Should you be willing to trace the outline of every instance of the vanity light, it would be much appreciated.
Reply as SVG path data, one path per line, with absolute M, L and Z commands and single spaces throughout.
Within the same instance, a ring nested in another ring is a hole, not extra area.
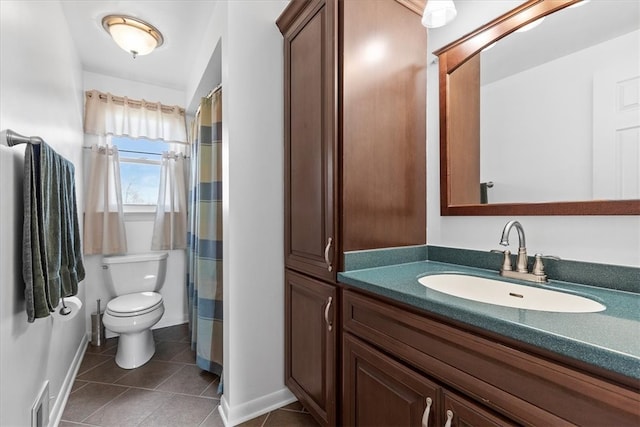
M 104 28 L 111 36 L 118 46 L 124 50 L 132 54 L 134 59 L 139 55 L 145 55 L 150 53 L 157 47 L 161 46 L 164 40 L 162 34 L 155 27 L 148 23 L 139 19 L 123 15 L 107 15 L 102 20 L 102 24 Z
M 516 30 L 515 32 L 525 32 L 530 30 L 538 26 L 544 21 L 545 17 L 542 17 L 538 19 Z
M 483 52 L 485 52 L 491 49 L 496 46 L 497 42 L 495 42 L 491 44 L 482 49 Z
M 422 24 L 427 28 L 436 28 L 441 27 L 449 23 L 456 17 L 457 13 L 453 0 L 427 0 L 427 3 L 423 13 Z
M 572 6 L 568 6 L 568 8 L 575 8 L 583 6 L 591 1 L 592 0 L 583 0 L 579 2 L 571 5 Z

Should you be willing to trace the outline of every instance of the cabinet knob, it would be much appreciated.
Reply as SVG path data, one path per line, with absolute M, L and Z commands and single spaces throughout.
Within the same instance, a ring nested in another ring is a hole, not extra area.
M 331 332 L 332 330 L 332 323 L 330 319 L 329 318 L 329 311 L 331 307 L 332 301 L 332 297 L 328 297 L 324 312 L 324 316 L 325 322 L 327 325 L 328 331 Z
M 445 427 L 451 427 L 452 422 L 454 414 L 453 413 L 451 410 L 447 410 L 446 412 L 447 420 L 445 424 Z
M 324 251 L 324 257 L 327 267 L 328 271 L 331 272 L 332 270 L 332 266 L 331 262 L 329 258 L 329 254 L 332 243 L 332 239 L 333 238 L 329 237 Z
M 430 397 L 426 397 L 426 406 L 422 419 L 422 427 L 428 427 L 430 411 L 432 403 L 432 399 Z

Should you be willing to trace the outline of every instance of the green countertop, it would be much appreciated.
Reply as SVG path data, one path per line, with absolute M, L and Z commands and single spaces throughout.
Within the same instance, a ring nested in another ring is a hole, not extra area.
M 407 263 L 348 271 L 338 274 L 339 281 L 352 287 L 369 291 L 435 314 L 477 327 L 584 362 L 591 364 L 628 377 L 640 380 L 640 295 L 636 293 L 553 280 L 541 285 L 503 278 L 495 271 L 434 261 L 417 261 Z M 426 288 L 418 282 L 418 278 L 427 275 L 442 273 L 460 273 L 490 278 L 537 287 L 564 291 L 593 299 L 607 306 L 605 311 L 594 313 L 558 313 L 512 308 L 477 302 L 452 296 Z

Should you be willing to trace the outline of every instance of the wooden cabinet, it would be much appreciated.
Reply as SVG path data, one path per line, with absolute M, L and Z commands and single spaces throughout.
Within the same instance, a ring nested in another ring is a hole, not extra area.
M 349 334 L 343 335 L 343 421 L 345 425 L 354 426 L 422 426 L 424 416 L 430 425 L 439 425 L 440 418 L 434 412 L 439 403 L 439 387 L 434 383 L 415 373 L 406 367 Z
M 486 408 L 443 387 L 442 392 L 442 400 L 441 411 L 445 411 L 439 415 L 444 418 L 441 425 L 445 425 L 450 421 L 450 427 L 477 426 L 495 427 L 502 426 L 517 426 L 518 424 L 496 414 Z
M 406 427 L 419 426 L 443 426 L 451 419 L 449 426 L 504 426 L 517 425 L 447 389 L 440 386 L 420 373 L 409 368 L 378 350 L 346 332 L 343 336 L 343 344 L 344 424 L 355 427 L 374 426 L 402 426 Z
M 426 35 L 418 13 L 407 6 L 416 3 L 391 0 L 292 0 L 277 21 L 284 39 L 284 146 L 286 309 L 286 384 L 322 425 L 336 425 L 338 395 L 336 369 L 338 359 L 335 338 L 340 316 L 335 317 L 332 331 L 321 330 L 327 307 L 331 313 L 340 312 L 336 298 L 336 272 L 342 269 L 344 251 L 426 243 Z
M 291 271 L 285 272 L 285 355 L 287 362 L 285 368 L 285 383 L 299 399 L 308 411 L 322 424 L 330 426 L 336 425 L 336 342 L 339 331 L 336 327 L 337 307 L 338 301 L 336 287 Z
M 285 257 L 285 384 L 323 427 L 336 425 L 337 375 L 336 316 L 337 296 L 336 279 L 337 228 L 338 214 L 336 202 L 337 187 L 336 88 L 335 58 L 336 52 L 335 23 L 336 3 L 330 0 L 292 1 L 277 22 L 284 35 L 285 137 L 284 145 L 285 225 L 284 241 Z
M 285 226 L 285 267 L 325 280 L 335 281 L 335 271 L 341 271 L 343 251 L 422 244 L 426 242 L 426 34 L 419 15 L 396 0 L 293 0 L 276 22 L 284 36 L 284 82 Z
M 407 425 L 418 425 L 416 412 L 425 406 L 422 401 L 430 387 L 438 389 L 437 396 L 433 398 L 435 425 L 444 425 L 447 421 L 447 410 L 452 412 L 452 426 L 502 425 L 557 426 L 571 425 L 600 426 L 640 426 L 640 396 L 637 385 L 632 387 L 588 373 L 581 369 L 545 358 L 496 339 L 485 337 L 400 305 L 388 303 L 345 289 L 342 296 L 343 337 L 343 392 L 345 425 L 362 425 L 358 414 L 368 410 L 358 405 L 358 399 L 373 395 L 391 400 L 393 395 L 404 396 L 404 404 L 397 400 L 392 409 L 398 412 L 398 419 L 409 420 Z M 365 382 L 357 382 L 365 376 L 369 376 Z
M 332 33 L 333 21 L 330 16 L 333 12 L 334 4 L 321 1 L 305 3 L 308 7 L 288 29 L 284 38 L 285 76 L 285 266 L 328 281 L 335 281 L 336 215 L 335 205 L 336 147 L 334 112 L 333 41 Z M 299 5 L 304 3 L 295 2 L 291 5 Z

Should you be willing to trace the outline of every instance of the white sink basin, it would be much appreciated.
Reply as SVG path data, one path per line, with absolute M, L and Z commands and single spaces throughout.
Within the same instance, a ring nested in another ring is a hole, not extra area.
M 418 281 L 427 288 L 458 297 L 470 300 L 497 305 L 532 310 L 555 312 L 576 313 L 598 312 L 605 310 L 605 306 L 593 300 L 583 297 L 562 292 L 521 285 L 485 278 L 456 274 L 438 274 L 421 277 Z

